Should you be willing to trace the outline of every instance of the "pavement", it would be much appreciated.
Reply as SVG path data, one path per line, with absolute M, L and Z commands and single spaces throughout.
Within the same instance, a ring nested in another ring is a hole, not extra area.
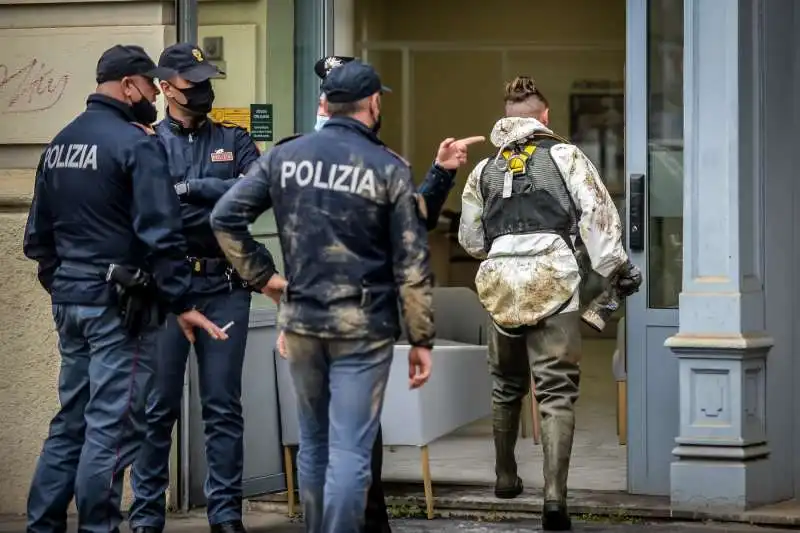
M 572 531 L 590 533 L 785 533 L 786 530 L 764 528 L 739 524 L 681 523 L 615 523 L 599 521 L 575 522 Z M 537 532 L 541 531 L 540 522 L 534 519 L 482 522 L 452 518 L 442 518 L 433 520 L 392 520 L 392 533 L 486 533 Z M 301 522 L 291 520 L 284 515 L 272 513 L 251 512 L 244 517 L 249 533 L 304 533 L 304 528 Z M 202 513 L 194 512 L 187 515 L 179 515 L 169 516 L 165 533 L 199 533 L 209 531 L 206 520 Z M 24 521 L 18 517 L 0 517 L 0 533 L 19 533 L 24 531 Z M 68 531 L 72 532 L 76 530 L 75 524 L 71 523 Z M 127 526 L 123 526 L 122 531 L 128 531 Z

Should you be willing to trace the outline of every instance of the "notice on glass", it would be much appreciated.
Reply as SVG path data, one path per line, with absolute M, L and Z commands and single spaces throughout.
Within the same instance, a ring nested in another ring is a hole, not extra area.
M 273 142 L 273 125 L 274 117 L 272 104 L 251 104 L 250 109 L 250 134 L 252 139 L 257 142 L 263 141 L 268 142 Z

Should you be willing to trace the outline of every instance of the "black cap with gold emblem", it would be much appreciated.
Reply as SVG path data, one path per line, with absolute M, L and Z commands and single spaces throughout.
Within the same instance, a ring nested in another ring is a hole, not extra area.
M 159 60 L 159 67 L 169 69 L 173 71 L 178 75 L 192 83 L 200 83 L 208 80 L 220 74 L 224 74 L 218 67 L 206 60 L 202 50 L 198 47 L 190 43 L 177 43 L 165 49 L 162 53 Z
M 354 60 L 354 57 L 344 56 L 329 56 L 323 58 L 316 62 L 314 69 L 317 76 L 323 81 L 334 67 L 335 68 L 343 65 Z

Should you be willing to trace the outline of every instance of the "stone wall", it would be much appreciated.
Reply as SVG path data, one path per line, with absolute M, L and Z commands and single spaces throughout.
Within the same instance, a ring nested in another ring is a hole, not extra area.
M 94 1 L 0 0 L 0 288 L 0 326 L 3 332 L 0 354 L 0 428 L 0 514 L 24 513 L 30 480 L 50 419 L 58 408 L 57 382 L 60 363 L 49 300 L 37 282 L 35 264 L 25 259 L 22 253 L 22 239 L 33 186 L 34 170 L 43 147 L 61 127 L 83 110 L 86 96 L 94 90 L 94 69 L 101 52 L 116 43 L 140 44 L 155 58 L 165 45 L 175 41 L 173 2 L 132 0 Z

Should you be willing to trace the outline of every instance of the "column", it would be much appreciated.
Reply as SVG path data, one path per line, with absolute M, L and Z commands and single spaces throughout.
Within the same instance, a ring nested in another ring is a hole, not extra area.
M 684 97 L 685 156 L 684 161 L 684 256 L 679 333 L 665 342 L 679 359 L 680 424 L 671 471 L 671 501 L 674 508 L 729 510 L 743 510 L 765 502 L 769 495 L 769 449 L 766 436 L 765 376 L 768 353 L 774 341 L 765 330 L 764 261 L 762 185 L 761 143 L 763 132 L 758 78 L 762 69 L 756 52 L 761 34 L 758 1 L 685 0 Z

